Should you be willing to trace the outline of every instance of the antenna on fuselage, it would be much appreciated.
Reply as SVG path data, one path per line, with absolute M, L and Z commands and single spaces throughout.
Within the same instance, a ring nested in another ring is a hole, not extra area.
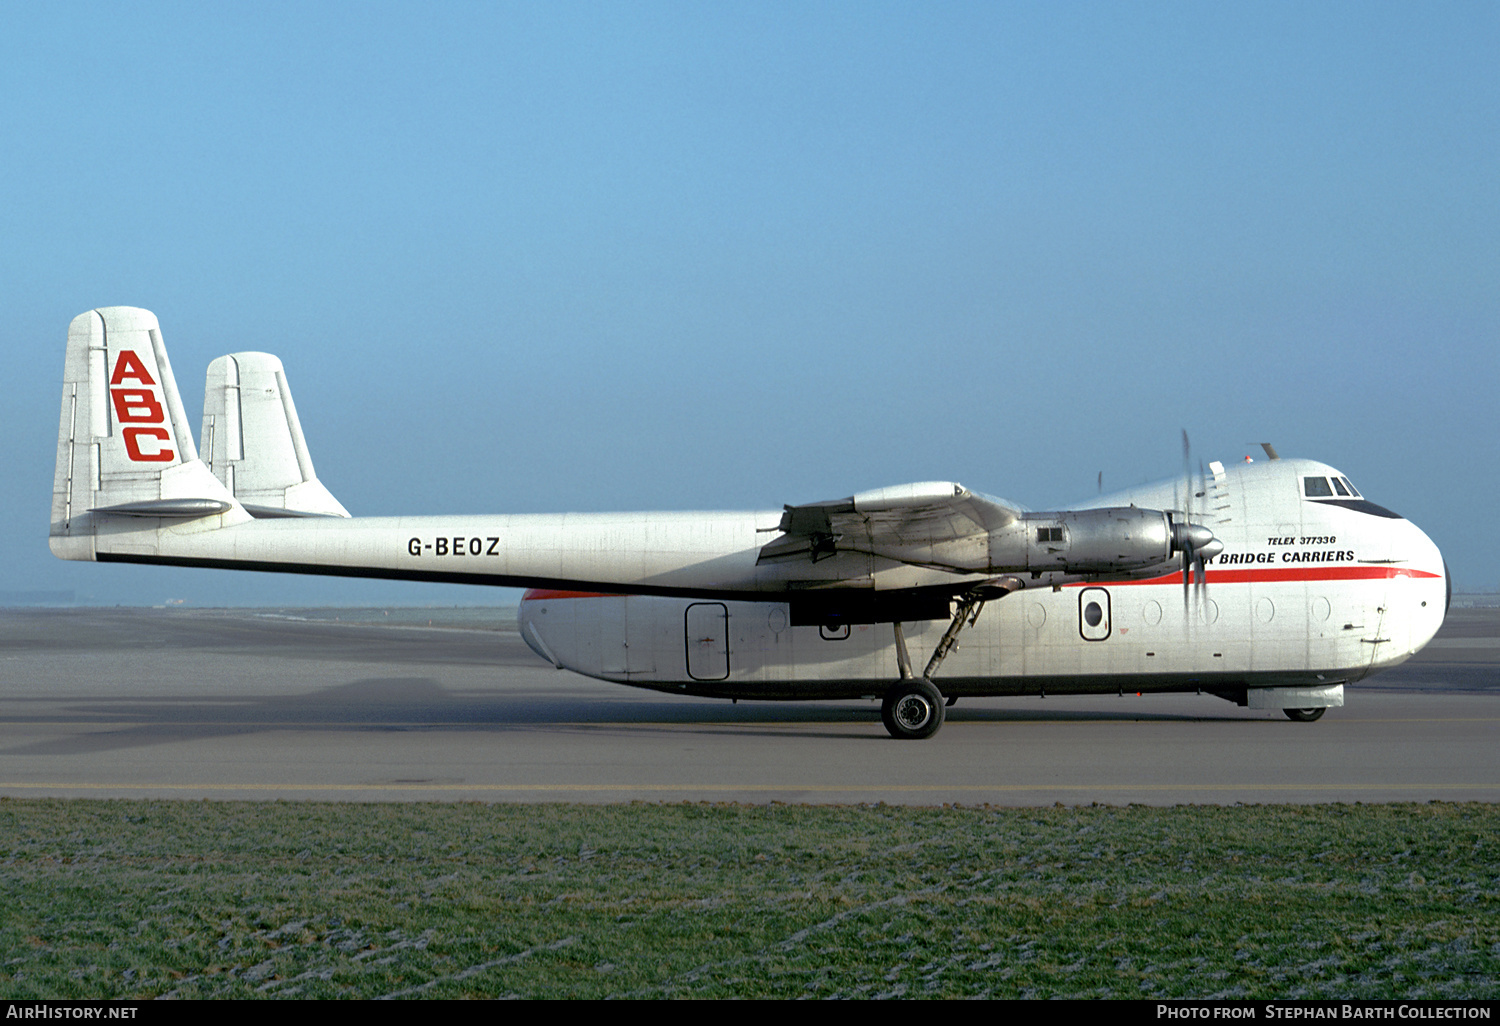
M 1260 445 L 1270 460 L 1280 460 L 1279 455 L 1273 445 L 1268 442 L 1261 442 Z

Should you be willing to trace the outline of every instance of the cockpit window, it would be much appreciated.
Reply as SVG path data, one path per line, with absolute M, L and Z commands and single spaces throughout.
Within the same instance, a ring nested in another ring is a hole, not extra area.
M 1310 476 L 1304 478 L 1304 488 L 1305 496 L 1309 498 L 1322 497 L 1331 497 L 1333 492 L 1329 485 L 1327 478 Z
M 1334 490 L 1339 496 L 1347 496 L 1351 495 L 1349 491 L 1337 476 L 1331 479 Z
M 1343 485 L 1348 488 L 1350 495 L 1359 499 L 1360 494 L 1346 477 L 1341 477 L 1336 479 L 1338 482 L 1342 482 Z

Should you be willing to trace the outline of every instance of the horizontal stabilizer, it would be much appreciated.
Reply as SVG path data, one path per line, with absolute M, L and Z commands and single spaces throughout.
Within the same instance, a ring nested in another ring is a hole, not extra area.
M 107 507 L 96 508 L 90 512 L 141 517 L 194 518 L 227 512 L 233 507 L 233 503 L 212 499 L 163 499 L 121 504 Z

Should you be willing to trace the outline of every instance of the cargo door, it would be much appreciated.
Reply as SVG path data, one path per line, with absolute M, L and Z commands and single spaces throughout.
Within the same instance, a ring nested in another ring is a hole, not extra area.
M 628 678 L 655 674 L 655 663 L 652 642 L 653 617 L 647 601 L 638 596 L 606 596 L 587 600 L 597 630 L 599 661 L 602 674 Z

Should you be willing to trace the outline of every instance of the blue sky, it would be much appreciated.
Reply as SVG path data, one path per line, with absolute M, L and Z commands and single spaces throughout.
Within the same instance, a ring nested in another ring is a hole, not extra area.
M 94 603 L 482 603 L 514 596 L 481 589 L 60 563 L 45 544 L 66 323 L 94 305 L 141 305 L 158 313 L 191 419 L 199 412 L 203 368 L 220 353 L 259 348 L 283 357 L 321 478 L 355 514 L 772 508 L 910 480 L 948 478 L 1043 509 L 1112 488 L 1178 473 L 1183 427 L 1203 459 L 1237 460 L 1261 441 L 1341 467 L 1368 496 L 1421 524 L 1444 550 L 1460 588 L 1500 586 L 1495 406 L 1500 318 L 1500 8 L 1493 4 L 971 4 L 7 4 L 0 46 L 0 350 L 11 361 L 0 510 L 0 590 L 67 589 Z

